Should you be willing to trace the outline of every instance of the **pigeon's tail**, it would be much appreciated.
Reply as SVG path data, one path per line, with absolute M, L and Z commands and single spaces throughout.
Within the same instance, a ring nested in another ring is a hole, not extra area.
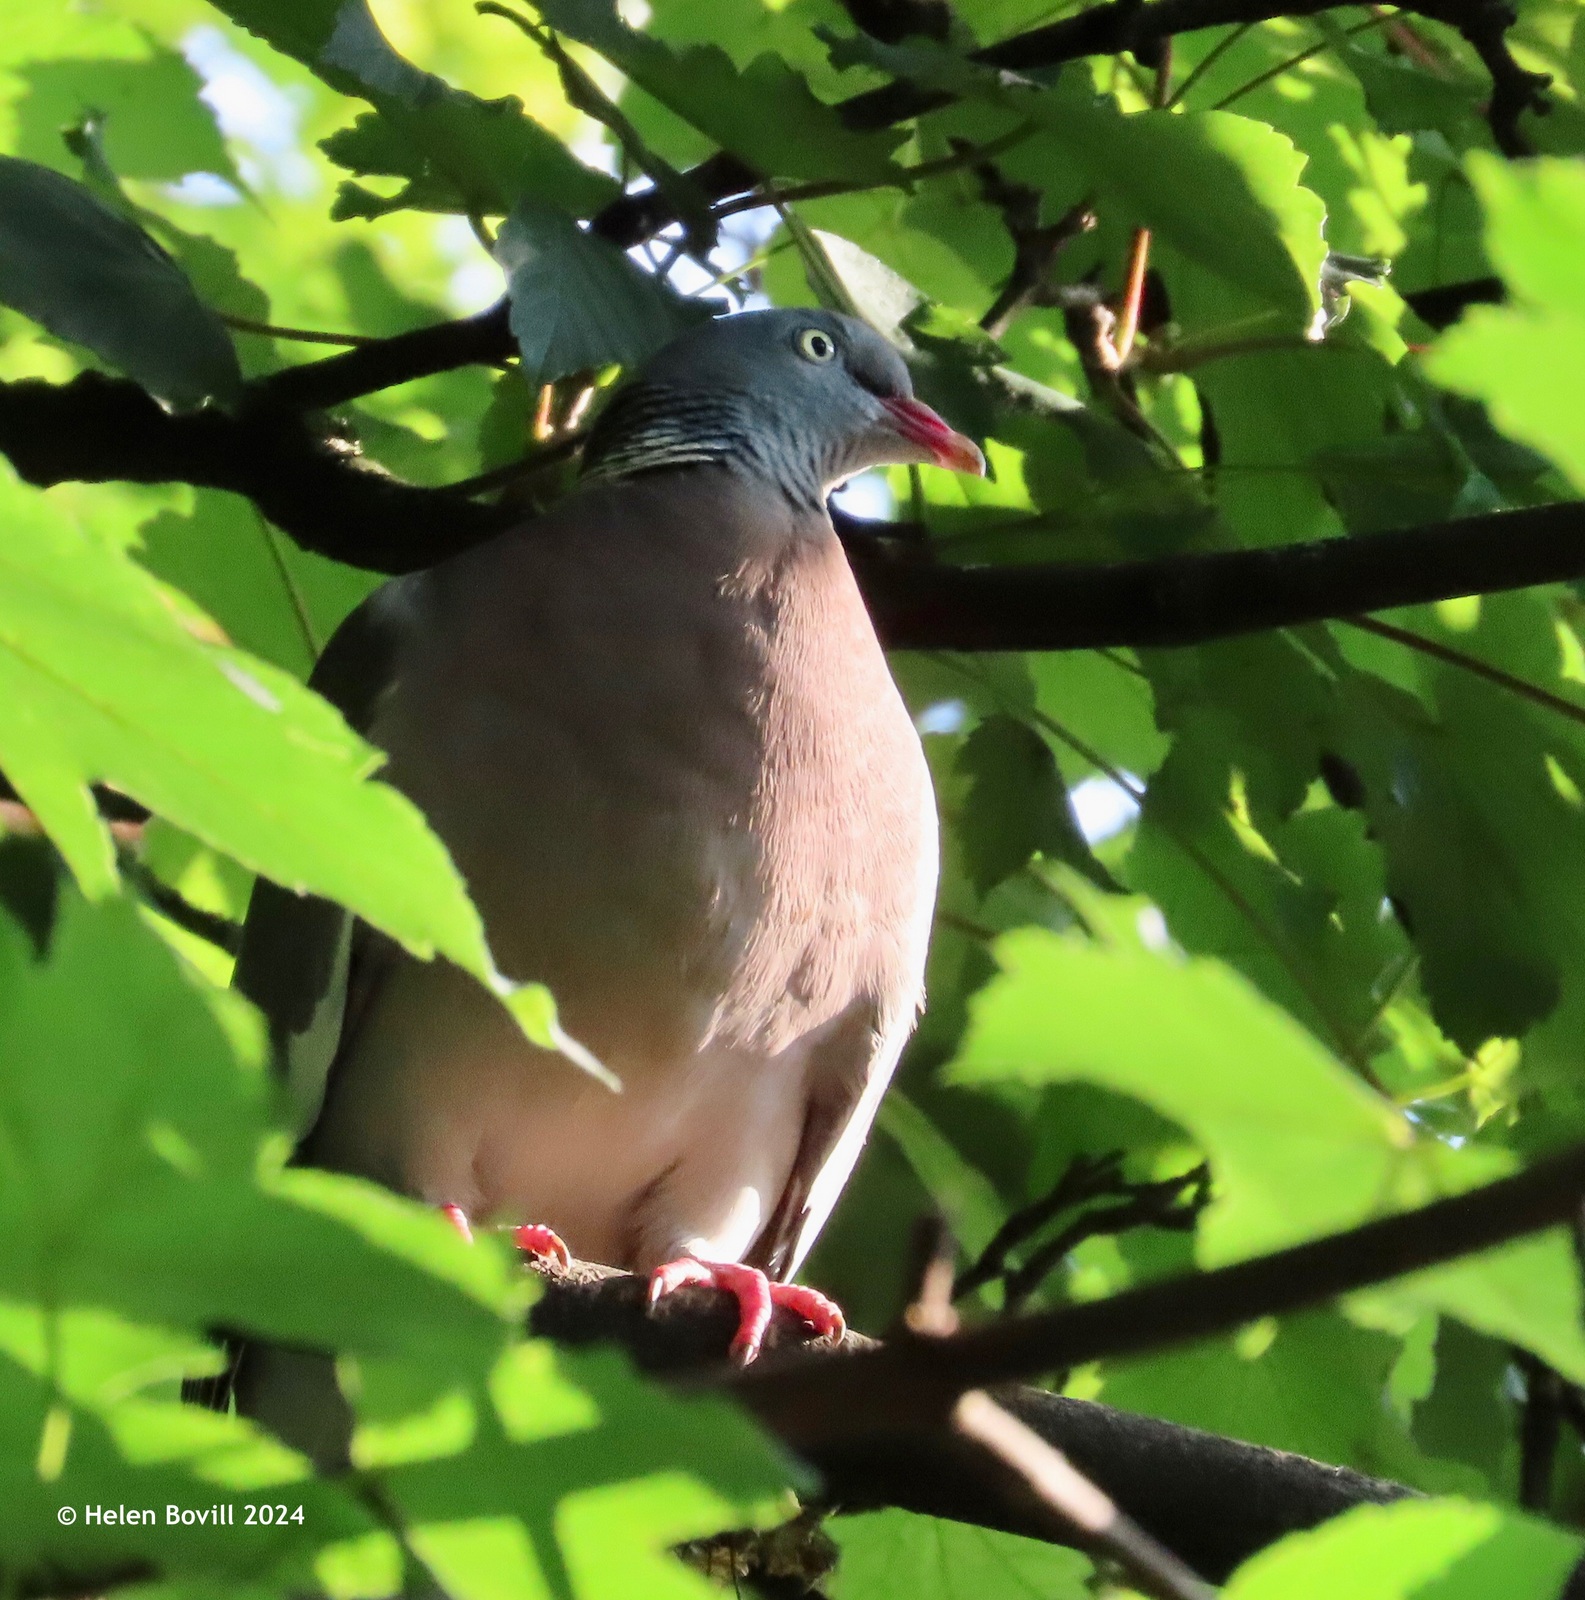
M 237 1375 L 246 1353 L 248 1343 L 239 1336 L 222 1333 L 218 1335 L 225 1359 L 223 1368 L 215 1374 L 182 1380 L 181 1399 L 186 1403 L 219 1412 L 227 1412 L 233 1408 Z

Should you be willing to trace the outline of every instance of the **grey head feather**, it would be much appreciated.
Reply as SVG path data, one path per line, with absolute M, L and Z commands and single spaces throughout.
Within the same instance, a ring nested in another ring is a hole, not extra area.
M 899 353 L 876 332 L 852 317 L 816 309 L 777 309 L 737 314 L 695 327 L 665 347 L 612 399 L 591 434 L 584 456 L 584 477 L 604 480 L 711 462 L 765 481 L 798 504 L 818 508 L 834 485 L 872 465 L 930 459 L 896 432 L 883 401 L 913 397 L 911 377 Z

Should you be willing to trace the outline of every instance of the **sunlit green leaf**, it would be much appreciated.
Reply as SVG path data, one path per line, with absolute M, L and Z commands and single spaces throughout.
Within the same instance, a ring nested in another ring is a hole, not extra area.
M 1518 301 L 1512 308 L 1476 307 L 1439 342 L 1429 361 L 1431 374 L 1445 385 L 1488 402 L 1498 426 L 1553 458 L 1578 489 L 1585 489 L 1585 291 L 1575 267 L 1585 246 L 1585 176 L 1575 163 L 1546 159 L 1525 170 L 1475 153 L 1468 169 L 1487 217 L 1487 247 Z
M 389 45 L 364 0 L 220 0 L 222 12 L 316 72 L 343 93 L 357 95 L 375 107 L 379 119 L 361 119 L 356 130 L 333 137 L 328 153 L 354 170 L 408 178 L 413 196 L 397 203 L 503 215 L 521 194 L 532 194 L 580 212 L 593 212 L 616 194 L 610 179 L 584 166 L 524 112 L 518 99 L 484 100 L 412 65 Z
M 1076 1552 L 1011 1535 L 891 1510 L 837 1519 L 831 1526 L 841 1555 L 830 1591 L 833 1600 L 956 1600 L 969 1595 L 996 1595 L 999 1600 L 1083 1600 L 1089 1593 L 1090 1562 Z
M 420 953 L 438 952 L 499 987 L 478 917 L 447 854 L 409 801 L 385 785 L 368 781 L 379 760 L 330 707 L 282 671 L 196 635 L 157 587 L 127 559 L 83 536 L 49 505 L 12 484 L 3 491 L 7 515 L 0 566 L 0 766 L 47 828 L 89 893 L 103 893 L 115 883 L 109 837 L 94 811 L 88 785 L 106 780 L 176 824 L 289 888 L 338 900 Z M 560 1037 L 546 1025 L 542 993 L 528 985 L 514 1006 L 543 1043 Z
M 1355 1510 L 1314 1532 L 1292 1535 L 1244 1566 L 1225 1590 L 1227 1600 L 1319 1600 L 1338 1593 L 1340 1585 L 1361 1600 L 1485 1600 L 1498 1593 L 1520 1600 L 1555 1600 L 1582 1550 L 1580 1539 L 1544 1523 L 1494 1506 L 1449 1500 Z
M 551 27 L 600 52 L 642 89 L 723 146 L 769 176 L 885 182 L 899 176 L 889 158 L 900 137 L 886 130 L 858 134 L 846 128 L 834 111 L 815 98 L 803 79 L 774 54 L 761 55 L 740 72 L 726 53 L 714 45 L 675 50 L 621 22 L 613 0 L 540 0 L 538 8 Z

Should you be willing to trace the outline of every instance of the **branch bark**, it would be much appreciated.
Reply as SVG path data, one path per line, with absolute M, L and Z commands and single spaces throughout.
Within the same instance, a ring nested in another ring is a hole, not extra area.
M 1214 27 L 1248 25 L 1285 17 L 1308 16 L 1339 7 L 1343 0 L 1159 0 L 1144 6 L 1138 0 L 1106 0 L 1045 26 L 1017 34 L 972 54 L 972 61 L 1014 73 L 1045 69 L 1090 56 L 1129 53 L 1142 62 L 1155 62 L 1163 45 L 1177 35 Z M 1524 70 L 1508 49 L 1504 33 L 1516 16 L 1505 0 L 1413 0 L 1402 9 L 1455 28 L 1475 50 L 1491 75 L 1493 90 L 1487 113 L 1496 144 L 1509 156 L 1529 153 L 1517 125 L 1523 110 L 1541 105 L 1549 77 Z M 900 80 L 842 101 L 837 108 L 848 126 L 863 131 L 888 126 L 951 103 L 952 95 Z M 678 219 L 665 197 L 652 190 L 616 199 L 594 219 L 595 230 L 625 249 Z M 761 176 L 729 152 L 719 152 L 688 172 L 689 181 L 711 202 L 754 189 Z
M 880 636 L 892 648 L 999 651 L 1178 646 L 1414 604 L 1585 577 L 1585 502 L 1503 512 L 1365 536 L 1128 562 L 956 567 L 885 554 L 878 537 L 887 527 L 837 518 Z M 280 410 L 267 393 L 236 413 L 168 414 L 131 382 L 89 372 L 60 387 L 32 379 L 0 384 L 0 447 L 26 482 L 42 487 L 66 481 L 182 482 L 241 493 L 303 548 L 372 571 L 396 575 L 428 567 L 506 529 L 517 515 L 450 490 L 407 485 L 361 462 L 351 448 L 321 435 L 298 412 Z
M 1095 1302 L 994 1322 L 928 1341 L 912 1340 L 862 1352 L 840 1365 L 766 1363 L 734 1379 L 731 1388 L 785 1437 L 795 1439 L 800 1429 L 827 1443 L 903 1426 L 928 1413 L 942 1417 L 965 1391 L 1096 1360 L 1133 1356 L 1234 1329 L 1263 1317 L 1292 1313 L 1356 1290 L 1459 1258 L 1576 1218 L 1585 1192 L 1585 1144 L 1541 1162 L 1517 1176 L 1405 1213 L 1228 1267 L 1152 1284 Z
M 618 1340 L 647 1371 L 670 1375 L 690 1388 L 730 1394 L 822 1473 L 830 1498 L 848 1510 L 890 1505 L 1045 1538 L 1053 1537 L 1049 1508 L 987 1480 L 951 1421 L 961 1395 L 994 1383 L 995 1400 L 1065 1456 L 1155 1540 L 1214 1581 L 1270 1541 L 1362 1503 L 1388 1503 L 1411 1490 L 1301 1458 L 1013 1384 L 1021 1376 L 1096 1360 L 1126 1357 L 1231 1330 L 1263 1316 L 1284 1315 L 1574 1219 L 1585 1194 L 1585 1146 L 1578 1146 L 1508 1179 L 1434 1204 L 1227 1268 L 1158 1283 L 1100 1301 L 926 1337 L 897 1332 L 886 1345 L 849 1335 L 838 1353 L 817 1347 L 789 1350 L 790 1318 L 777 1320 L 760 1363 L 744 1373 L 721 1362 L 736 1321 L 729 1298 L 707 1290 L 682 1291 L 649 1317 L 643 1280 L 586 1267 L 553 1281 L 531 1317 L 535 1332 L 569 1343 Z
M 1468 595 L 1574 580 L 1585 574 L 1585 504 L 1570 503 L 1509 511 L 1365 536 L 1111 564 L 1048 564 L 966 568 L 877 559 L 861 551 L 854 563 L 880 635 L 890 647 L 973 651 L 1188 646 L 1248 633 Z
M 1284 1535 L 1312 1527 L 1359 1504 L 1387 1504 L 1414 1492 L 1400 1485 L 1294 1455 L 1018 1384 L 992 1390 L 996 1402 L 1069 1460 L 1134 1522 L 1191 1567 L 1218 1582 L 1249 1556 Z M 894 1507 L 1043 1539 L 1083 1544 L 1080 1533 L 1054 1528 L 1051 1510 L 1009 1478 L 988 1477 L 978 1453 L 949 1423 L 923 1407 L 906 1425 L 853 1438 L 822 1440 L 807 1430 L 783 1431 L 773 1407 L 749 1406 L 821 1473 L 829 1503 L 848 1512 Z M 567 1276 L 551 1275 L 531 1318 L 534 1332 L 567 1344 L 620 1343 L 645 1372 L 698 1385 L 721 1373 L 738 1314 L 729 1296 L 703 1288 L 682 1289 L 648 1312 L 644 1279 L 577 1262 Z M 838 1353 L 806 1343 L 797 1318 L 779 1311 L 765 1347 L 816 1378 L 835 1376 L 851 1357 L 888 1348 L 849 1332 Z
M 273 405 L 267 393 L 231 416 L 213 410 L 177 415 L 166 412 L 136 384 L 87 371 L 63 386 L 32 379 L 0 384 L 0 448 L 26 482 L 41 487 L 67 481 L 179 482 L 240 493 L 302 547 L 352 565 L 394 574 L 429 566 L 502 528 L 502 514 L 450 491 L 408 485 L 362 463 L 353 449 L 325 437 L 297 412 Z M 314 373 L 345 358 L 292 370 Z
M 1136 1590 L 1161 1600 L 1215 1600 L 1214 1591 L 1170 1549 L 1126 1515 L 1094 1482 L 1076 1470 L 1066 1456 L 982 1390 L 974 1390 L 960 1398 L 953 1410 L 953 1427 L 982 1448 L 993 1467 L 1016 1474 L 1021 1484 L 1095 1552 L 1116 1563 Z

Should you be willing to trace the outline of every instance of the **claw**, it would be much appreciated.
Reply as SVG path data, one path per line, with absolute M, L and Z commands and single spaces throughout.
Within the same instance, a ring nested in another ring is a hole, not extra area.
M 817 1337 L 841 1337 L 846 1328 L 843 1316 L 836 1304 L 815 1290 L 803 1286 L 770 1282 L 761 1270 L 735 1263 L 709 1263 L 685 1256 L 656 1268 L 649 1279 L 648 1304 L 653 1306 L 666 1295 L 687 1284 L 699 1284 L 724 1290 L 733 1295 L 739 1305 L 739 1325 L 728 1353 L 737 1364 L 747 1365 L 757 1357 L 776 1306 L 792 1310 L 809 1324 Z
M 513 1229 L 512 1235 L 514 1242 L 520 1251 L 535 1258 L 537 1262 L 555 1267 L 559 1271 L 569 1270 L 571 1260 L 570 1251 L 560 1236 L 547 1226 L 536 1224 L 523 1224 Z

